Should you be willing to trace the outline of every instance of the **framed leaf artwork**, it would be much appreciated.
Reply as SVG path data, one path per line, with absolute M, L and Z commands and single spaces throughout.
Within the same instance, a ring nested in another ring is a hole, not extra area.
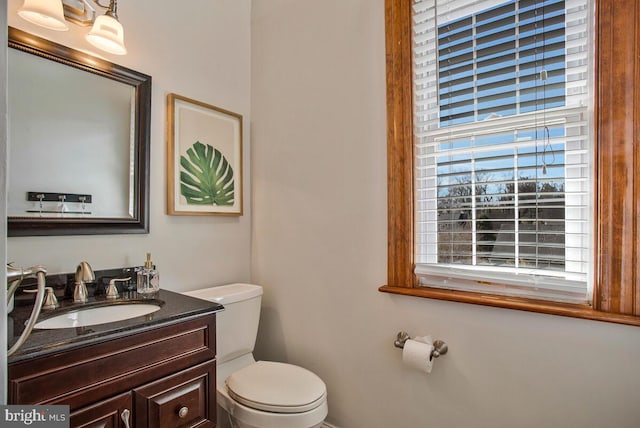
M 242 115 L 171 93 L 167 99 L 168 124 L 167 135 L 167 214 L 172 215 L 243 215 L 242 192 Z

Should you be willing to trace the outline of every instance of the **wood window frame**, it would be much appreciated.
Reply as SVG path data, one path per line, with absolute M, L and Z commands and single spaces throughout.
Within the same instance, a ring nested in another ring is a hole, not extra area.
M 558 303 L 527 298 L 518 298 L 479 293 L 448 290 L 419 286 L 414 270 L 414 200 L 412 100 L 411 0 L 385 0 L 387 91 L 388 242 L 388 265 L 387 284 L 378 289 L 384 292 L 522 310 L 640 326 L 640 0 L 596 0 L 594 106 L 595 194 L 594 213 L 595 223 L 594 288 L 592 305 Z

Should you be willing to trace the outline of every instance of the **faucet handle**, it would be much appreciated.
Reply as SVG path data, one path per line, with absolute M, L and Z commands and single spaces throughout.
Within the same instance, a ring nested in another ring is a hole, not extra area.
M 42 306 L 42 310 L 51 310 L 55 309 L 59 307 L 59 302 L 58 304 L 57 298 L 52 287 L 45 287 L 46 294 Z M 38 290 L 31 289 L 27 290 L 23 290 L 24 292 L 29 293 L 37 293 Z
M 124 282 L 128 281 L 132 278 L 130 277 L 126 277 L 128 278 L 115 278 L 110 280 L 109 283 L 108 287 L 106 291 L 106 298 L 110 299 L 114 299 L 119 297 L 118 289 L 117 288 L 115 283 L 118 282 Z

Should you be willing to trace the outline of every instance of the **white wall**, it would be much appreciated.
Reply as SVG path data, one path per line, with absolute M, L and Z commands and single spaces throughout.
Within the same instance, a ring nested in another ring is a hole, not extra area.
M 386 279 L 386 141 L 384 28 L 384 0 L 252 0 L 252 157 L 254 197 L 252 280 L 265 286 L 264 306 L 257 355 L 264 359 L 280 359 L 304 365 L 318 373 L 328 383 L 330 421 L 343 428 L 410 428 L 431 426 L 487 428 L 598 427 L 633 428 L 640 424 L 637 389 L 640 384 L 640 332 L 638 328 L 570 318 L 378 293 L 377 289 Z M 400 353 L 392 344 L 399 329 L 417 335 L 428 333 L 449 343 L 450 353 L 438 360 L 430 376 L 403 368 Z
M 81 260 L 86 260 L 96 269 L 142 264 L 147 250 L 151 252 L 161 274 L 161 287 L 182 290 L 236 281 L 248 280 L 250 275 L 250 218 L 251 214 L 249 173 L 250 109 L 250 0 L 192 0 L 186 4 L 157 2 L 153 0 L 119 1 L 118 14 L 124 27 L 128 55 L 120 57 L 104 54 L 109 60 L 152 76 L 150 204 L 150 235 L 77 236 L 67 237 L 16 237 L 8 239 L 8 259 L 20 266 L 43 264 L 52 272 L 71 272 Z M 166 95 L 172 92 L 244 115 L 245 174 L 245 215 L 241 217 L 185 216 L 169 216 L 165 215 L 166 195 Z M 97 52 L 83 39 L 88 29 L 72 25 L 70 31 L 63 33 L 46 30 L 28 23 L 17 16 L 16 11 L 23 0 L 8 0 L 8 19 L 10 25 L 75 48 Z

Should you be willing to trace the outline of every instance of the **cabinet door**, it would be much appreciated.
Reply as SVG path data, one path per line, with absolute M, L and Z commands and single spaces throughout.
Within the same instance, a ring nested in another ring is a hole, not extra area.
M 136 415 L 136 427 L 170 428 L 181 427 L 215 427 L 216 413 L 216 405 L 215 401 L 216 393 L 215 359 L 182 371 L 138 388 L 134 388 L 134 400 Z
M 72 412 L 70 416 L 70 426 L 73 428 L 130 428 L 132 426 L 132 393 L 128 392 L 99 402 Z

